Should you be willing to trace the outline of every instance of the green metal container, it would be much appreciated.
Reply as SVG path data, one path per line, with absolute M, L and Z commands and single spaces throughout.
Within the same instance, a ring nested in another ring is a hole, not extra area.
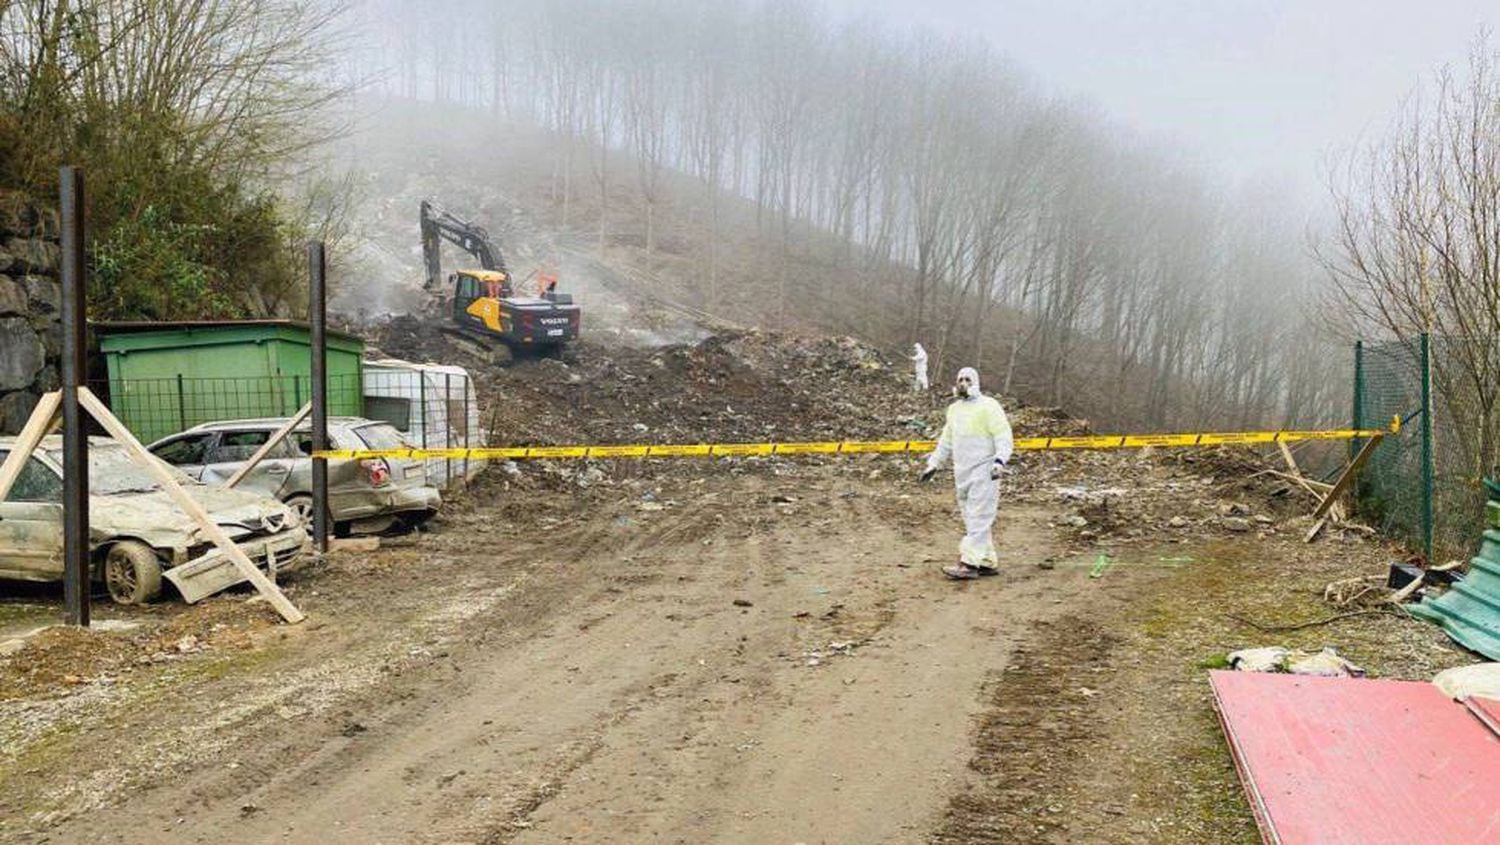
M 107 367 L 109 400 L 113 412 L 142 440 L 147 443 L 200 423 L 225 419 L 290 416 L 310 399 L 310 335 L 307 325 L 284 320 L 165 323 L 106 323 L 93 325 Z M 363 339 L 331 331 L 326 335 L 329 415 L 360 415 Z

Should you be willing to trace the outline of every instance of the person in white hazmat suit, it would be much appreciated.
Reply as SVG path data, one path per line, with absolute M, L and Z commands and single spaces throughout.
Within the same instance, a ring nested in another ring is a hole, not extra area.
M 945 424 L 935 451 L 930 454 L 920 480 L 927 481 L 951 458 L 953 464 L 957 501 L 967 531 L 959 546 L 959 562 L 943 569 L 944 574 L 955 580 L 967 580 L 998 573 L 996 552 L 993 543 L 992 528 L 997 512 L 1000 480 L 1013 453 L 1013 435 L 1007 416 L 998 400 L 981 393 L 978 373 L 973 367 L 960 369 L 956 379 L 955 394 L 959 397 L 947 408 Z
M 930 388 L 928 374 L 928 355 L 921 343 L 914 343 L 914 354 L 910 357 L 914 364 L 914 391 L 926 391 Z

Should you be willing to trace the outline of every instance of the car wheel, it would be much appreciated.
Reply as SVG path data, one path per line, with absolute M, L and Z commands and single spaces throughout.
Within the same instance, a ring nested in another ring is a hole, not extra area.
M 314 508 L 312 496 L 298 494 L 287 498 L 284 502 L 296 515 L 310 537 L 313 531 L 313 520 Z M 348 523 L 334 523 L 331 513 L 328 513 L 327 525 L 330 536 L 346 536 Z
M 314 510 L 313 497 L 304 495 L 294 495 L 285 500 L 285 504 L 294 512 L 305 529 L 311 532 Z
M 124 605 L 142 604 L 155 598 L 160 594 L 162 573 L 160 562 L 151 548 L 137 541 L 120 541 L 108 549 L 103 565 L 105 582 L 111 599 L 116 603 Z

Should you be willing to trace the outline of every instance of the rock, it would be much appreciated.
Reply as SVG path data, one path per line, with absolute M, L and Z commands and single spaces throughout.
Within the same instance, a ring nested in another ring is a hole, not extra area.
M 1262 525 L 1270 525 L 1274 523 L 1274 521 L 1271 517 L 1261 514 L 1253 517 L 1255 522 Z
M 61 323 L 55 319 L 33 316 L 29 322 L 36 333 L 42 344 L 45 356 L 49 360 L 54 360 L 60 357 L 62 349 L 62 330 Z
M 1247 519 L 1237 516 L 1227 516 L 1220 519 L 1222 526 L 1228 530 L 1238 532 L 1245 532 L 1250 530 L 1250 523 Z
M 0 244 L 0 273 L 5 273 L 19 268 L 20 262 L 9 252 L 5 249 L 3 244 Z
M 1236 502 L 1231 502 L 1219 506 L 1218 511 L 1221 516 L 1246 516 L 1250 514 L 1250 508 L 1246 505 Z
M 28 272 L 56 273 L 60 262 L 60 248 L 57 244 L 42 240 L 34 239 L 12 238 L 5 243 L 4 250 L 12 256 L 11 267 L 21 269 Z
M 200 650 L 200 643 L 196 635 L 188 634 L 179 639 L 174 646 L 179 653 L 189 653 L 195 651 Z
M 61 297 L 60 282 L 50 276 L 32 275 L 26 275 L 22 281 L 33 308 L 43 313 L 59 313 L 61 308 Z
M 35 380 L 45 361 L 45 352 L 41 342 L 25 318 L 17 317 L 0 318 L 0 392 L 28 388 Z
M 0 275 L 0 316 L 23 315 L 28 314 L 28 305 L 26 292 L 21 284 L 4 275 Z
M 752 602 L 746 599 L 740 598 L 732 600 L 732 604 L 737 607 L 748 608 L 754 606 Z
M 1187 518 L 1180 515 L 1172 517 L 1168 522 L 1168 526 L 1175 528 L 1182 528 L 1187 526 L 1191 523 Z
M 1074 514 L 1064 518 L 1061 524 L 1071 527 L 1080 528 L 1087 525 L 1088 521 L 1084 516 Z
M 39 399 L 37 395 L 25 390 L 0 395 L 0 435 L 20 433 Z

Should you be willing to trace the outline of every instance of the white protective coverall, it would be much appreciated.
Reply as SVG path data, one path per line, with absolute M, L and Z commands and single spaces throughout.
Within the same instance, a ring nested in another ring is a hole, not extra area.
M 935 471 L 952 457 L 957 501 L 967 531 L 959 546 L 961 562 L 973 567 L 996 566 L 997 558 L 992 539 L 992 526 L 997 513 L 999 486 L 997 464 L 1007 464 L 1012 456 L 1014 442 L 1007 416 L 998 400 L 980 393 L 978 374 L 973 368 L 963 368 L 957 376 L 971 378 L 969 394 L 951 403 L 947 409 L 945 425 L 935 451 L 928 456 L 927 469 Z
M 928 354 L 920 343 L 915 343 L 914 348 L 914 353 L 911 357 L 914 363 L 915 389 L 919 391 L 925 391 L 929 389 L 928 368 Z

